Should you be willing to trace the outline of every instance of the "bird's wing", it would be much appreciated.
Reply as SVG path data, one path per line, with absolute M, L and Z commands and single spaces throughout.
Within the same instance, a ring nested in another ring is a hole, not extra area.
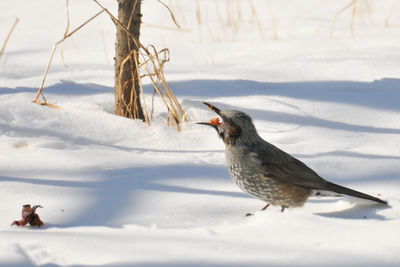
M 250 160 L 258 161 L 258 164 L 252 165 L 256 168 L 260 168 L 257 171 L 262 174 L 261 177 L 278 180 L 282 182 L 288 183 L 310 189 L 314 189 L 327 190 L 326 184 L 325 180 L 314 171 L 302 162 L 276 147 L 272 146 L 267 153 L 249 153 Z

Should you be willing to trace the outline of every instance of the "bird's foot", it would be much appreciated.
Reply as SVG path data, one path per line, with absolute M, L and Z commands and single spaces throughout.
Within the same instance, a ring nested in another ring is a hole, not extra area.
M 267 209 L 270 205 L 270 203 L 269 203 L 260 210 L 263 211 Z M 249 213 L 245 214 L 246 217 L 252 216 L 255 214 Z
M 269 203 L 260 210 L 263 211 L 267 209 L 270 205 L 270 203 Z

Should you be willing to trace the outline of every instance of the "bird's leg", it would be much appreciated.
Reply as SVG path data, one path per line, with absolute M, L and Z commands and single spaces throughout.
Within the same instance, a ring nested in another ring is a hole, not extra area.
M 270 203 L 269 203 L 260 210 L 263 211 L 267 209 L 270 205 Z M 244 215 L 247 217 L 252 216 L 254 215 L 252 213 L 248 213 Z
M 281 212 L 284 212 L 285 209 L 289 207 L 285 206 L 282 206 Z
M 270 205 L 270 203 L 269 203 L 260 210 L 263 211 L 267 209 Z

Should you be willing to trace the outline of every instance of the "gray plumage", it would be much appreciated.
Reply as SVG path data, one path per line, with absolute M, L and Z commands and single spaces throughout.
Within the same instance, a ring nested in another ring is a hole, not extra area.
M 235 183 L 244 191 L 251 195 L 275 206 L 281 206 L 283 210 L 288 207 L 296 207 L 301 206 L 307 201 L 308 197 L 314 194 L 325 194 L 322 192 L 328 192 L 348 195 L 373 201 L 384 204 L 388 203 L 375 197 L 344 187 L 337 185 L 327 181 L 321 177 L 314 171 L 302 162 L 262 139 L 258 134 L 251 118 L 246 114 L 240 111 L 234 110 L 220 110 L 214 106 L 207 103 L 204 103 L 219 115 L 223 121 L 221 122 L 215 120 L 209 123 L 199 123 L 214 127 L 225 144 L 226 159 L 229 172 Z

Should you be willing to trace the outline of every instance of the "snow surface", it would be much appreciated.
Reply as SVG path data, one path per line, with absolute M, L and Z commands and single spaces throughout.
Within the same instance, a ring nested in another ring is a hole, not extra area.
M 166 110 L 156 98 L 155 116 L 149 129 L 144 123 L 113 116 L 113 56 L 115 27 L 104 13 L 64 43 L 64 55 L 71 72 L 63 66 L 58 49 L 46 82 L 45 94 L 48 101 L 62 107 L 63 112 L 31 103 L 40 84 L 53 44 L 62 38 L 66 23 L 65 1 L 44 0 L 36 1 L 0 1 L 0 38 L 2 42 L 16 17 L 21 18 L 0 61 L 0 215 L 0 266 L 204 266 L 252 266 L 321 265 L 400 266 L 400 104 L 400 49 L 400 9 L 397 1 L 359 1 L 352 39 L 350 29 L 351 9 L 337 16 L 332 41 L 329 36 L 332 19 L 350 1 L 294 0 L 253 1 L 263 32 L 259 31 L 248 2 L 238 0 L 242 8 L 240 26 L 236 33 L 227 22 L 228 1 L 199 0 L 202 20 L 199 31 L 196 16 L 196 0 L 168 1 L 182 27 L 180 31 L 151 27 L 157 25 L 174 29 L 167 10 L 155 0 L 144 0 L 142 42 L 170 48 L 171 60 L 166 67 L 167 78 L 191 121 L 184 124 L 184 132 L 179 133 L 166 125 Z M 313 198 L 304 207 L 281 212 L 279 207 L 271 207 L 260 213 L 263 203 L 244 194 L 233 184 L 225 167 L 224 147 L 214 130 L 194 123 L 200 121 L 207 121 L 215 116 L 200 102 L 207 101 L 222 109 L 240 109 L 251 115 L 262 137 L 297 157 L 329 180 L 389 200 L 390 208 L 352 198 Z M 12 221 L 20 218 L 22 205 L 27 203 L 45 206 L 37 211 L 46 225 L 41 229 L 9 227 Z M 100 10 L 93 1 L 70 0 L 71 30 Z M 102 0 L 103 4 L 116 14 L 116 0 Z M 153 89 L 146 84 L 146 96 L 150 101 Z M 372 14 L 366 14 L 366 2 L 372 7 Z M 256 213 L 251 217 L 244 217 L 247 212 Z M 222 19 L 216 13 L 217 3 Z

